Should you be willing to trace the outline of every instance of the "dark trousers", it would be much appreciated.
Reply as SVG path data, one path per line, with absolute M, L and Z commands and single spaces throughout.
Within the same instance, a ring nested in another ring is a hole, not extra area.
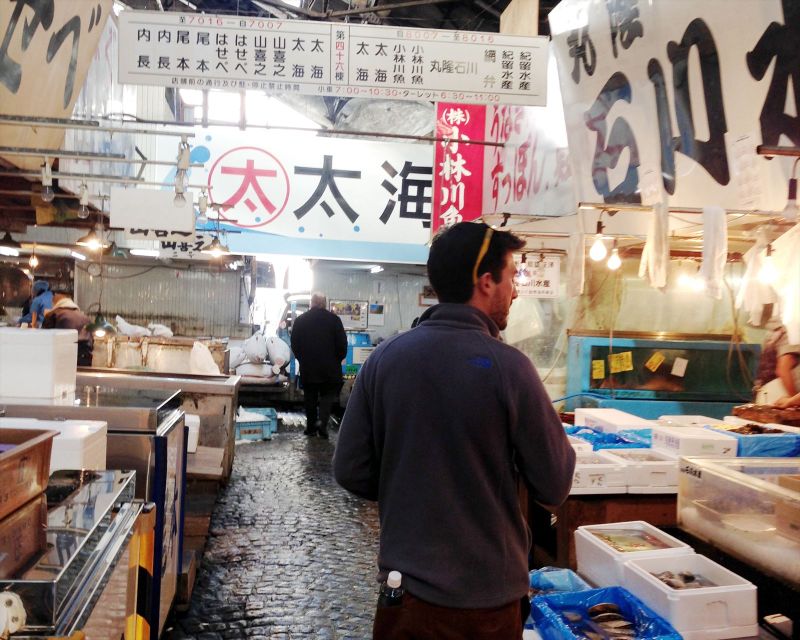
M 313 383 L 303 382 L 304 403 L 307 421 L 306 429 L 309 431 L 315 431 L 326 432 L 328 422 L 331 412 L 331 408 L 337 396 L 340 387 L 340 383 Z
M 530 604 L 519 600 L 508 604 L 492 608 L 470 609 L 449 608 L 428 603 L 406 592 L 399 606 L 377 606 L 373 629 L 373 640 L 521 640 L 523 630 L 523 613 L 526 619 Z

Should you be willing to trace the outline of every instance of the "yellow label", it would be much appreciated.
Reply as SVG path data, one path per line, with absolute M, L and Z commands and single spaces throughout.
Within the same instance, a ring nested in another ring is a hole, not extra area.
M 602 360 L 592 360 L 592 379 L 605 379 L 605 362 Z
M 629 351 L 616 354 L 609 355 L 610 370 L 611 374 L 633 370 L 632 357 L 632 352 Z
M 652 372 L 656 372 L 657 370 L 665 360 L 665 356 L 660 352 L 656 352 L 647 361 L 644 366 Z

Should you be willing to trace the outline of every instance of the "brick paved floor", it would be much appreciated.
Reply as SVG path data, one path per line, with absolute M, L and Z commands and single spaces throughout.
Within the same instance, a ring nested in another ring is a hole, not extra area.
M 164 638 L 210 640 L 241 638 L 362 640 L 369 639 L 377 587 L 375 582 L 378 524 L 376 506 L 352 496 L 337 486 L 330 472 L 336 434 L 328 441 L 303 436 L 298 428 L 282 430 L 269 441 L 237 445 L 232 480 L 219 497 L 211 523 L 211 534 L 196 582 L 189 611 L 176 616 Z

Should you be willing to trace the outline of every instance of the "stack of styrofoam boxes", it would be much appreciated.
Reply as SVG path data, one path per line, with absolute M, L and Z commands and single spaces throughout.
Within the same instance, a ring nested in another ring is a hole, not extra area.
M 576 462 L 570 495 L 603 494 L 626 493 L 627 487 L 624 469 L 624 464 L 608 456 L 602 451 L 576 451 Z
M 722 421 L 702 416 L 661 416 L 658 422 L 662 425 L 654 427 L 652 433 L 652 448 L 677 456 L 728 457 L 736 457 L 738 442 L 733 436 L 704 428 L 704 426 L 722 424 Z
M 616 409 L 608 408 L 575 408 L 575 426 L 586 426 L 605 433 L 617 433 L 624 430 L 645 431 L 652 429 L 654 422 Z
M 678 465 L 677 456 L 647 448 L 627 448 L 625 449 L 610 449 L 602 451 L 612 462 L 623 465 L 628 493 L 677 493 Z M 575 413 L 575 425 L 587 426 L 605 433 L 618 433 L 622 431 L 633 431 L 646 432 L 649 436 L 657 423 L 616 409 L 600 408 L 576 408 Z
M 585 440 L 575 436 L 568 435 L 567 438 L 569 442 L 577 454 L 584 453 L 591 453 L 593 449 L 591 444 Z
M 671 623 L 685 640 L 719 640 L 757 635 L 756 587 L 739 576 L 701 555 L 695 553 L 691 547 L 643 521 L 581 526 L 575 533 L 578 572 L 599 586 L 622 585 Z M 682 572 L 690 572 L 703 577 L 715 585 L 690 589 L 674 589 L 654 576 L 667 570 L 676 575 Z M 634 551 L 619 551 L 595 534 L 614 535 L 621 540 L 627 536 L 652 542 L 665 548 Z
M 42 420 L 27 418 L 0 418 L 0 429 L 34 429 L 55 431 L 59 433 L 54 437 L 50 461 L 50 474 L 58 470 L 68 469 L 69 470 L 80 469 L 103 470 L 107 468 L 107 423 L 103 421 L 65 420 Z
M 188 429 L 187 449 L 187 453 L 196 453 L 199 441 L 199 436 L 201 420 L 200 416 L 196 414 L 185 414 L 185 424 Z
M 55 400 L 63 399 L 74 395 L 76 383 L 77 353 L 77 331 L 56 329 L 46 330 L 7 328 L 0 328 L 0 398 L 50 399 Z

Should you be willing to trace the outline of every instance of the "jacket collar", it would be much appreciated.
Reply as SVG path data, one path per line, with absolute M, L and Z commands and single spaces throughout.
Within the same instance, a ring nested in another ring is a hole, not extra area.
M 482 330 L 495 338 L 499 338 L 499 329 L 494 321 L 482 311 L 468 304 L 450 303 L 440 303 L 427 309 L 420 318 L 420 323 L 427 321 L 441 322 L 447 324 L 455 324 Z

